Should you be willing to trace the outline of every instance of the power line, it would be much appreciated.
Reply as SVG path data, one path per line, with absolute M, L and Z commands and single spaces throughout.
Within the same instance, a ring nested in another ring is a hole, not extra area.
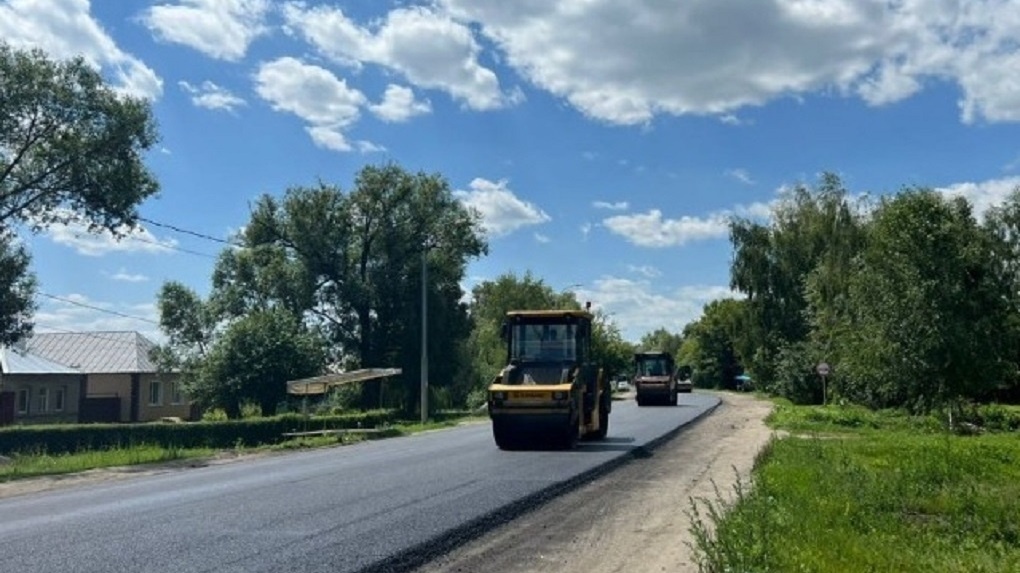
M 48 298 L 96 311 L 105 313 L 152 324 L 159 326 L 161 324 L 157 321 L 142 317 L 127 314 L 83 303 L 70 299 L 58 296 L 40 292 L 39 295 Z
M 158 246 L 164 248 L 185 253 L 212 259 L 216 259 L 217 256 L 172 245 L 169 245 L 134 235 L 128 235 L 129 239 Z
M 195 231 L 190 230 L 171 224 L 158 222 L 144 217 L 139 217 L 138 220 L 152 225 L 199 238 L 219 243 L 238 247 L 243 246 L 233 241 L 216 237 Z

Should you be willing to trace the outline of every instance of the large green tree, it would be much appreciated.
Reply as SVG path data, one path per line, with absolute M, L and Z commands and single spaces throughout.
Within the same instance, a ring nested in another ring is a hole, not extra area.
M 454 198 L 446 180 L 437 174 L 411 173 L 394 164 L 362 168 L 349 194 L 332 185 L 292 188 L 280 199 L 266 194 L 257 201 L 250 220 L 239 240 L 243 249 L 224 255 L 215 272 L 212 301 L 228 315 L 241 316 L 268 305 L 280 305 L 302 314 L 330 340 L 330 360 L 346 367 L 401 367 L 404 383 L 397 392 L 389 393 L 411 411 L 418 403 L 422 311 L 423 257 L 427 272 L 426 287 L 430 386 L 449 386 L 461 377 L 460 348 L 471 329 L 460 286 L 468 260 L 487 252 L 478 216 Z M 374 407 L 380 403 L 379 384 L 362 384 L 361 406 Z
M 861 217 L 839 178 L 832 174 L 824 174 L 817 188 L 798 186 L 787 192 L 773 209 L 771 220 L 767 224 L 738 218 L 731 223 L 731 240 L 735 249 L 731 270 L 731 286 L 746 295 L 748 301 L 735 347 L 757 379 L 768 389 L 776 383 L 780 354 L 793 345 L 808 340 L 811 329 L 806 312 L 808 304 L 806 297 L 809 280 L 813 280 L 818 295 L 835 306 L 845 289 L 848 278 L 848 261 L 859 251 L 862 233 Z
M 157 142 L 157 129 L 147 101 L 123 96 L 106 85 L 100 75 L 80 57 L 64 61 L 51 60 L 40 50 L 17 50 L 0 41 L 0 231 L 3 235 L 2 254 L 5 263 L 1 287 L 7 291 L 0 307 L 0 343 L 11 343 L 30 331 L 34 280 L 30 276 L 24 251 L 12 245 L 10 232 L 21 223 L 36 232 L 54 223 L 82 222 L 92 229 L 106 229 L 119 236 L 133 227 L 137 220 L 136 206 L 159 190 L 157 182 L 143 162 L 143 154 Z
M 909 189 L 881 202 L 868 229 L 866 246 L 855 265 L 849 285 L 846 309 L 839 315 L 842 324 L 834 347 L 841 391 L 853 400 L 877 406 L 908 406 L 922 411 L 963 396 L 979 397 L 1011 374 L 1016 364 L 1006 358 L 1015 356 L 1014 343 L 1007 325 L 1012 287 L 996 271 L 994 237 L 978 224 L 964 198 L 948 199 L 931 189 Z

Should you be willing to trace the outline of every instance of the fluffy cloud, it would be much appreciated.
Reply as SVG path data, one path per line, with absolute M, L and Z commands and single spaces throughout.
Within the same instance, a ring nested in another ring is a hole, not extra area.
M 191 96 L 191 101 L 196 106 L 212 110 L 222 110 L 230 112 L 241 106 L 246 105 L 244 100 L 225 89 L 210 81 L 205 81 L 199 86 L 195 86 L 185 81 L 181 81 L 177 84 Z
M 551 220 L 547 214 L 535 205 L 519 198 L 507 187 L 507 181 L 492 182 L 481 178 L 476 178 L 471 182 L 469 191 L 459 190 L 454 192 L 455 196 L 467 206 L 476 210 L 481 214 L 484 228 L 490 236 L 495 237 L 506 235 L 525 226 L 537 225 Z
M 365 64 L 375 64 L 398 72 L 414 85 L 422 88 L 443 90 L 472 109 L 483 110 L 499 108 L 516 101 L 515 96 L 503 94 L 496 74 L 479 62 L 480 48 L 469 26 L 454 21 L 447 16 L 425 7 L 398 8 L 390 12 L 382 19 L 367 27 L 360 26 L 348 17 L 340 8 L 328 6 L 309 7 L 299 1 L 285 4 L 283 11 L 287 29 L 309 41 L 325 56 L 339 63 L 357 68 Z
M 124 229 L 123 238 L 116 238 L 107 230 L 89 231 L 86 225 L 74 222 L 66 224 L 54 224 L 47 228 L 45 232 L 54 243 L 72 247 L 78 254 L 96 257 L 115 252 L 130 253 L 168 253 L 177 247 L 177 241 L 172 239 L 159 239 L 141 226 L 132 230 Z
M 727 287 L 706 285 L 684 286 L 662 292 L 653 287 L 650 281 L 642 280 L 638 281 L 610 276 L 605 276 L 594 281 L 593 285 L 575 291 L 580 301 L 591 301 L 593 308 L 606 312 L 620 329 L 625 339 L 636 342 L 645 334 L 662 327 L 672 332 L 681 332 L 684 326 L 700 317 L 705 303 L 722 298 L 735 298 L 739 295 Z
M 629 206 L 628 202 L 624 201 L 618 202 L 595 201 L 592 205 L 597 209 L 618 210 L 626 210 Z
M 142 20 L 157 37 L 165 41 L 189 46 L 213 58 L 230 61 L 238 61 L 244 56 L 251 42 L 267 31 L 264 20 L 270 6 L 269 0 L 180 0 L 180 2 L 156 5 L 143 12 Z
M 975 183 L 971 182 L 958 183 L 937 190 L 948 196 L 953 197 L 964 197 L 973 205 L 975 216 L 981 217 L 989 208 L 1003 203 L 1010 193 L 1020 188 L 1020 176 L 1004 178 Z
M 162 79 L 140 60 L 122 51 L 90 13 L 90 4 L 88 0 L 10 0 L 0 3 L 0 38 L 13 47 L 26 49 L 39 47 L 52 57 L 62 59 L 80 56 L 105 76 L 117 90 L 128 95 L 149 99 L 157 99 L 162 93 Z
M 606 218 L 602 224 L 613 233 L 622 236 L 635 245 L 647 247 L 658 247 L 681 246 L 691 241 L 720 238 L 728 236 L 728 218 L 716 214 L 707 218 L 684 216 L 678 219 L 663 219 L 661 210 L 653 209 L 647 213 L 622 215 Z
M 371 151 L 379 148 L 367 142 L 348 142 L 344 131 L 360 118 L 360 108 L 368 102 L 361 92 L 347 86 L 346 81 L 322 67 L 306 64 L 294 58 L 284 57 L 260 65 L 255 77 L 256 92 L 276 110 L 292 113 L 308 123 L 306 129 L 317 146 L 338 151 L 351 151 L 356 145 L 360 151 Z
M 1013 71 L 1020 68 L 1020 3 L 1010 0 L 951 2 L 943 0 L 781 0 L 691 0 L 677 4 L 653 1 L 575 0 L 501 3 L 482 0 L 437 0 L 457 20 L 475 25 L 504 52 L 506 62 L 537 86 L 565 99 L 588 116 L 617 124 L 643 124 L 658 114 L 717 114 L 727 122 L 737 123 L 733 111 L 745 106 L 762 104 L 778 97 L 834 89 L 843 94 L 855 94 L 874 106 L 898 101 L 919 91 L 928 80 L 953 81 L 961 88 L 961 116 L 964 121 L 1020 121 L 1020 80 Z
M 383 101 L 378 104 L 369 106 L 369 108 L 376 116 L 385 121 L 392 122 L 403 122 L 415 116 L 430 113 L 432 108 L 430 102 L 416 100 L 413 90 L 406 87 L 390 84 L 385 90 Z

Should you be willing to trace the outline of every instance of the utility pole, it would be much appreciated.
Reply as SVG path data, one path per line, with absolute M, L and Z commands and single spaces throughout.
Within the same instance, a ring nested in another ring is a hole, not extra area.
M 422 253 L 422 260 L 421 275 L 422 279 L 421 302 L 422 321 L 421 330 L 421 367 L 420 390 L 420 418 L 422 425 L 428 420 L 428 368 L 427 345 L 427 257 L 428 247 L 427 242 L 423 244 Z

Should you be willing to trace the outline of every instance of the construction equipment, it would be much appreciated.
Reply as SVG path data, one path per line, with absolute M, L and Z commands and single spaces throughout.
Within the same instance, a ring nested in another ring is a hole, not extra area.
M 676 370 L 673 356 L 669 353 L 658 351 L 635 352 L 635 374 L 634 378 L 635 398 L 638 405 L 643 406 L 652 404 L 671 405 L 676 405 L 678 400 L 678 390 Z
M 549 310 L 511 311 L 507 313 L 502 331 L 507 350 L 507 363 L 489 387 L 488 404 L 496 445 L 502 449 L 555 448 L 573 448 L 578 439 L 603 439 L 607 435 L 611 405 L 611 390 L 602 368 L 593 361 L 591 344 L 593 316 L 587 304 L 585 310 Z

